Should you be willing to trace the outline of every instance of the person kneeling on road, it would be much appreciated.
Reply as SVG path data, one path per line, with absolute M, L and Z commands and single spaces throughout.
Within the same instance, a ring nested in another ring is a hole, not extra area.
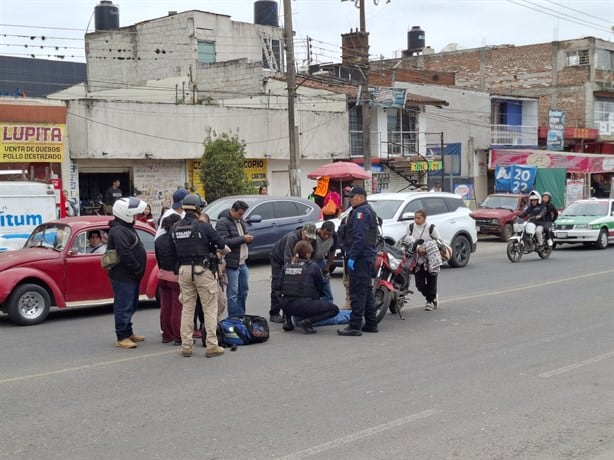
M 298 324 L 307 335 L 316 333 L 312 325 L 317 322 L 336 316 L 340 310 L 332 302 L 320 299 L 324 292 L 326 280 L 317 264 L 310 260 L 313 249 L 311 244 L 307 241 L 299 241 L 294 248 L 295 255 L 290 262 L 284 265 L 282 272 L 282 309 L 288 317 L 295 315 L 303 318 Z M 291 321 L 287 321 L 284 326 L 284 330 L 288 331 L 293 329 Z

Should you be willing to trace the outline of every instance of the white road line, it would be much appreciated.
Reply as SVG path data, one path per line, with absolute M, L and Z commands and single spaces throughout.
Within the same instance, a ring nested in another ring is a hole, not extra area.
M 368 437 L 386 430 L 419 420 L 432 416 L 440 412 L 439 410 L 431 409 L 388 422 L 384 424 L 369 428 L 326 443 L 325 443 L 278 458 L 277 460 L 293 460 L 308 457 L 340 446 L 346 444 Z
M 614 357 L 614 351 L 611 352 L 602 355 L 587 359 L 573 364 L 540 374 L 538 376 L 545 379 L 554 376 L 562 374 L 569 371 L 601 361 L 608 358 Z

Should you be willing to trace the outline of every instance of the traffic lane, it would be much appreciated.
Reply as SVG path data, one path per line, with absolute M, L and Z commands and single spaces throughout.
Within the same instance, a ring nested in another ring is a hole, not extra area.
M 382 324 L 383 333 L 358 339 L 335 337 L 333 328 L 324 328 L 313 340 L 301 334 L 282 334 L 278 325 L 273 325 L 274 333 L 270 343 L 241 349 L 236 353 L 227 355 L 219 361 L 230 365 L 216 365 L 215 372 L 201 375 L 200 370 L 211 370 L 210 363 L 218 360 L 206 360 L 202 366 L 183 365 L 184 360 L 176 358 L 176 352 L 158 344 L 146 343 L 138 349 L 142 356 L 118 354 L 108 341 L 113 323 L 108 323 L 89 328 L 70 328 L 76 331 L 86 331 L 86 337 L 95 342 L 98 349 L 106 350 L 111 358 L 106 363 L 93 359 L 92 367 L 68 368 L 62 372 L 34 377 L 22 376 L 22 380 L 3 381 L 3 391 L 12 384 L 25 385 L 24 398 L 37 393 L 36 388 L 51 383 L 50 394 L 79 394 L 80 387 L 70 387 L 75 379 L 85 379 L 85 386 L 103 394 L 99 402 L 82 401 L 83 396 L 77 397 L 79 407 L 84 407 L 86 414 L 106 403 L 115 408 L 113 391 L 107 394 L 109 385 L 91 381 L 94 375 L 127 374 L 129 391 L 118 403 L 117 415 L 122 415 L 122 401 L 129 407 L 132 399 L 136 399 L 138 416 L 149 423 L 147 415 L 157 412 L 158 398 L 163 401 L 163 410 L 178 404 L 183 408 L 190 401 L 204 399 L 206 406 L 225 413 L 234 431 L 253 433 L 252 439 L 267 452 L 284 455 L 306 449 L 325 458 L 332 452 L 344 454 L 348 444 L 361 446 L 360 452 L 371 452 L 362 444 L 374 442 L 371 438 L 377 433 L 377 439 L 391 436 L 390 442 L 374 444 L 372 458 L 379 458 L 378 453 L 383 453 L 395 446 L 402 450 L 409 447 L 397 430 L 403 427 L 415 429 L 415 423 L 437 431 L 441 425 L 451 429 L 460 429 L 454 423 L 442 419 L 442 409 L 429 406 L 415 407 L 433 400 L 433 396 L 453 394 L 455 390 L 438 382 L 443 381 L 465 384 L 475 372 L 463 376 L 462 370 L 476 365 L 469 359 L 497 360 L 498 354 L 515 354 L 515 348 L 524 351 L 526 339 L 518 343 L 513 338 L 523 336 L 511 330 L 511 343 L 504 342 L 500 350 L 495 349 L 493 357 L 485 356 L 482 344 L 488 340 L 497 344 L 505 334 L 507 326 L 501 331 L 501 325 L 513 324 L 518 314 L 525 311 L 525 305 L 510 305 L 494 295 L 495 304 L 482 302 L 489 297 L 488 291 L 483 291 L 470 301 L 459 296 L 446 300 L 448 306 L 437 312 L 441 317 L 412 308 L 407 312 L 409 321 L 401 321 L 391 315 Z M 195 394 L 189 391 L 182 397 L 160 390 L 159 385 L 167 384 L 175 388 L 174 381 L 169 383 L 165 377 L 170 369 L 169 376 L 181 376 L 186 372 L 193 378 L 189 381 L 198 381 L 210 387 L 218 386 L 219 381 L 211 382 L 212 375 L 221 376 L 224 393 L 222 400 L 211 400 L 202 397 L 201 393 Z M 296 436 L 306 430 L 298 427 L 287 446 L 278 444 L 279 433 L 286 433 L 287 420 L 283 419 L 286 409 L 309 426 L 307 441 L 301 444 Z M 257 417 L 243 421 L 243 412 L 251 409 L 273 420 L 273 430 L 263 430 L 253 427 L 263 421 Z M 590 370 L 593 366 L 607 364 L 607 359 L 592 362 L 581 353 L 573 363 L 591 362 L 585 368 Z M 162 421 L 154 419 L 151 424 L 158 437 L 165 440 L 165 432 L 161 427 Z M 147 410 L 147 402 L 135 387 L 137 382 L 144 395 L 154 394 L 153 406 Z M 589 329 L 574 317 L 571 324 L 580 324 L 580 331 L 588 330 L 590 336 L 599 337 L 599 331 Z M 554 341 L 552 333 L 536 338 L 537 345 Z M 231 454 L 234 443 L 228 438 L 229 447 L 222 440 L 218 448 Z M 189 410 L 190 416 L 200 428 L 203 415 Z M 367 403 L 359 407 L 347 397 L 353 393 Z M 253 366 L 264 361 L 270 372 L 261 372 Z M 118 449 L 123 451 L 132 449 L 126 440 L 121 440 Z M 399 398 L 407 395 L 406 405 L 405 410 L 399 411 Z M 496 394 L 502 384 L 498 378 L 494 380 L 492 393 Z M 332 419 L 335 423 L 324 423 L 322 431 L 317 430 L 323 417 Z M 469 406 L 459 401 L 458 413 L 468 412 Z M 531 315 L 522 331 L 530 330 L 534 322 Z M 379 419 L 379 409 L 391 413 L 385 420 Z M 587 285 L 582 281 L 570 291 L 578 292 Z M 126 427 L 128 434 L 140 438 L 138 431 Z M 474 445 L 476 434 L 471 434 L 465 444 Z M 420 394 L 420 389 L 432 388 L 431 396 Z M 181 425 L 181 421 L 165 414 L 164 419 L 170 417 L 169 422 Z M 468 338 L 478 337 L 480 344 L 472 346 Z M 272 401 L 272 407 L 262 410 L 257 407 Z M 99 337 L 91 334 L 100 327 L 104 330 Z M 419 447 L 429 452 L 431 448 L 422 441 Z M 442 277 L 448 272 L 455 274 L 463 270 L 443 270 Z M 107 431 L 104 418 L 98 430 Z M 85 354 L 86 340 L 77 355 Z M 50 415 L 56 410 L 60 413 L 68 409 L 59 408 L 49 410 Z M 515 312 L 512 318 L 505 318 L 504 312 Z M 562 318 L 557 317 L 561 325 L 569 313 L 565 312 Z M 461 341 L 449 343 L 452 337 L 462 337 Z M 448 343 L 441 351 L 436 346 L 431 353 L 432 344 L 443 346 Z M 87 446 L 96 449 L 96 440 L 92 440 Z M 430 426 L 428 419 L 437 419 L 435 426 Z M 164 372 L 161 377 L 154 373 L 155 368 Z M 56 389 L 53 381 L 64 380 Z M 68 429 L 80 429 L 73 424 L 68 423 Z M 218 430 L 211 426 L 208 430 L 215 435 Z M 259 279 L 258 271 L 251 271 L 255 279 Z M 508 439 L 503 433 L 497 432 L 500 439 Z M 116 425 L 124 427 L 127 423 L 114 421 Z M 35 328 L 14 328 L 23 332 Z M 155 328 L 155 315 L 149 327 Z M 266 288 L 261 293 L 261 298 L 266 298 Z M 442 405 L 446 408 L 446 398 L 442 397 Z M 186 436 L 185 445 L 193 445 Z M 591 312 L 581 312 L 580 319 Z M 345 415 L 351 416 L 350 422 L 345 421 Z M 540 373 L 548 373 L 553 368 L 548 368 Z M 225 374 L 229 366 L 234 372 Z M 21 420 L 17 413 L 14 420 Z M 481 401 L 479 392 L 475 398 Z M 324 444 L 316 440 L 328 440 Z M 499 412 L 506 414 L 505 407 Z M 572 308 L 571 313 L 580 313 Z M 288 395 L 284 389 L 291 389 Z M 490 415 L 496 418 L 498 412 Z M 343 414 L 339 420 L 334 417 Z M 238 450 L 237 455 L 245 452 Z M 138 312 L 149 314 L 156 312 Z M 450 354 L 450 363 L 446 358 Z

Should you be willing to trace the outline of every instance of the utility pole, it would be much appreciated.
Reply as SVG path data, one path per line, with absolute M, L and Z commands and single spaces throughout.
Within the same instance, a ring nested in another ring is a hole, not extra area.
M 300 159 L 298 145 L 298 128 L 295 124 L 295 108 L 294 106 L 296 94 L 295 73 L 295 64 L 293 40 L 293 30 L 292 19 L 291 0 L 284 0 L 284 29 L 287 71 L 288 112 L 289 142 L 289 154 L 290 158 L 289 173 L 289 183 L 291 196 L 301 196 L 300 175 Z
M 370 121 L 370 107 L 369 82 L 368 78 L 369 68 L 369 47 L 368 34 L 366 30 L 366 0 L 360 0 L 360 32 L 363 38 L 362 43 L 363 47 L 361 55 L 361 71 L 363 79 L 361 90 L 362 124 L 363 136 L 363 145 L 364 167 L 365 171 L 371 173 L 371 144 Z M 365 182 L 365 189 L 369 194 L 372 190 L 372 184 L 370 179 Z

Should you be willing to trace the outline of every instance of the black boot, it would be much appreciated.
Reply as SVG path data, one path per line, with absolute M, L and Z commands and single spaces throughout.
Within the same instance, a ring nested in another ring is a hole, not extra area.
M 291 315 L 285 314 L 284 312 L 283 319 L 283 325 L 282 327 L 284 331 L 290 331 L 294 330 L 294 326 L 292 322 Z
M 314 334 L 317 332 L 312 326 L 312 322 L 308 319 L 304 319 L 298 323 L 298 326 L 302 328 L 305 334 Z

